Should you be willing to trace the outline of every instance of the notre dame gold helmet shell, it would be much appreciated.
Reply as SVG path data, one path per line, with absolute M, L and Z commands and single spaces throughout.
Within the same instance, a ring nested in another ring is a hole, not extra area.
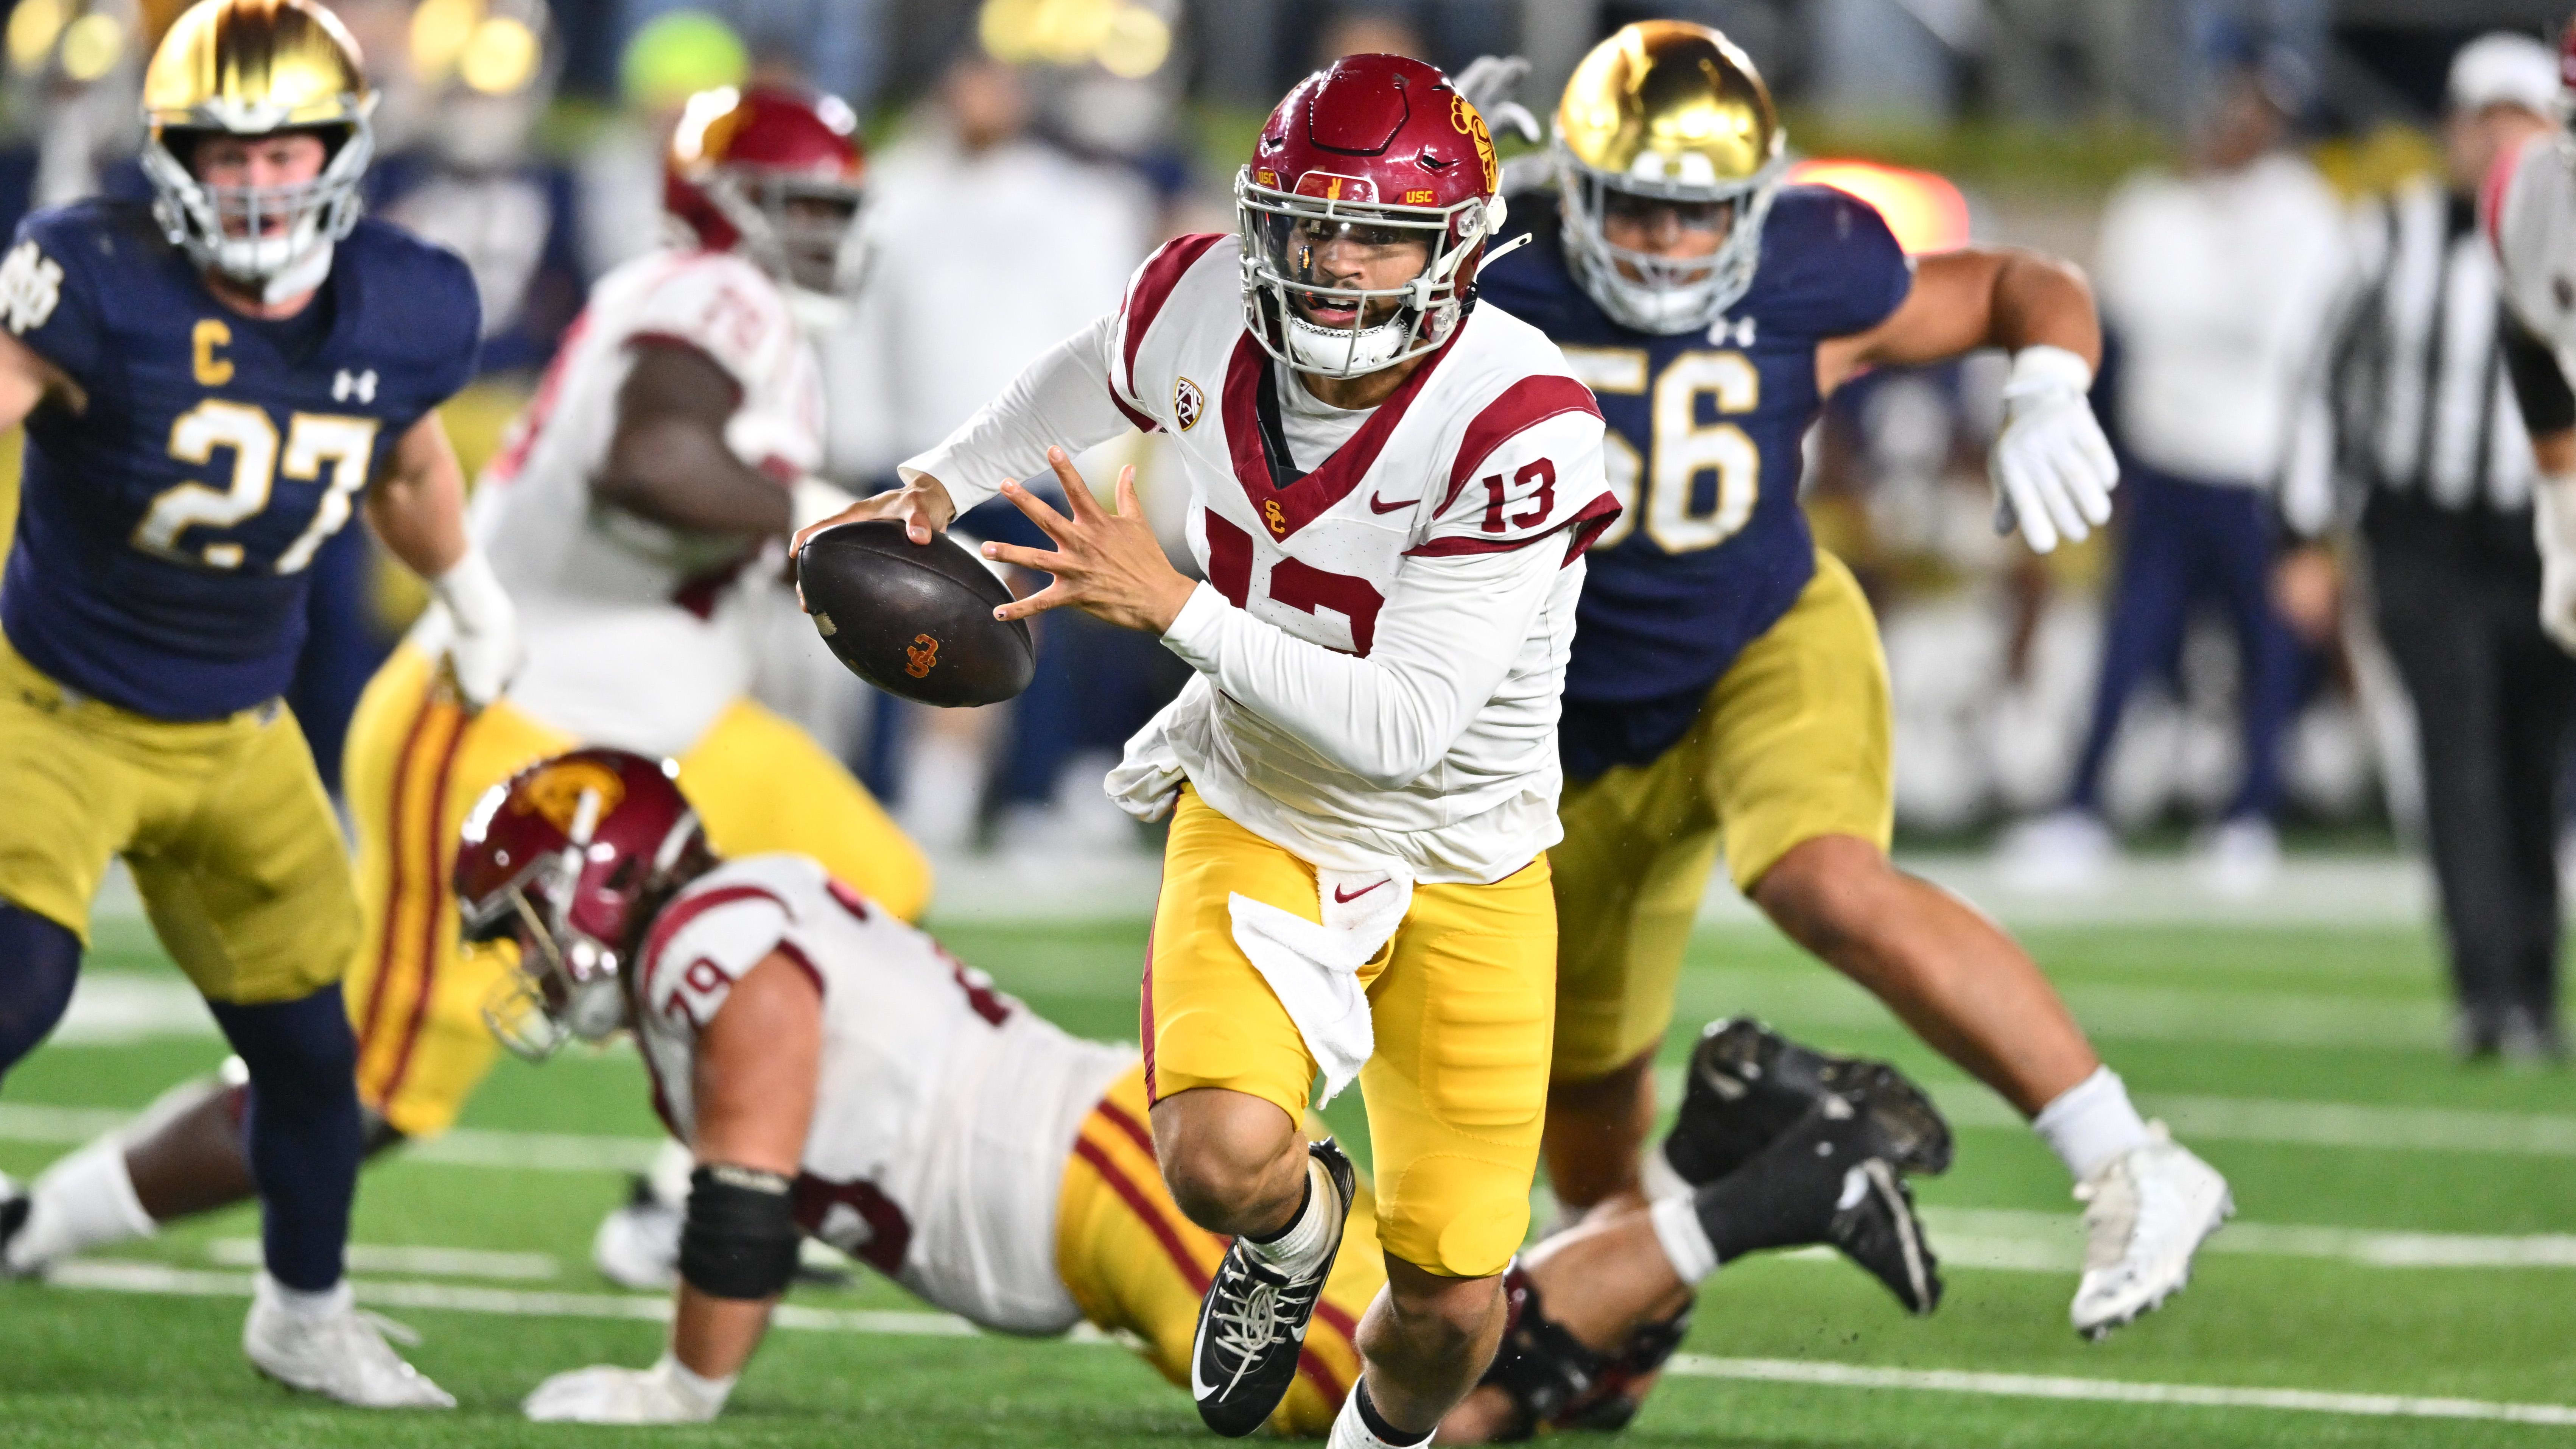
M 1769 92 L 1749 58 L 1714 28 L 1659 19 L 1625 26 L 1587 54 L 1569 80 L 1554 121 L 1553 154 L 1563 199 L 1569 259 L 1581 284 L 1614 319 L 1645 331 L 1670 334 L 1693 330 L 1714 321 L 1749 289 L 1759 257 L 1762 221 L 1786 167 L 1785 135 Z M 1687 257 L 1615 245 L 1605 233 L 1604 218 L 1613 211 L 1649 208 L 1658 202 L 1723 235 L 1712 250 Z
M 358 184 L 373 154 L 369 117 L 374 105 L 357 45 L 337 19 L 309 0 L 201 0 L 181 15 L 160 43 L 144 76 L 143 107 L 148 136 L 142 161 L 156 194 L 155 213 L 168 237 L 201 266 L 277 295 L 317 284 L 328 269 L 331 245 L 355 224 L 360 208 Z M 310 132 L 324 143 L 327 157 L 318 177 L 286 185 L 207 185 L 197 177 L 196 148 L 210 136 L 258 137 L 285 131 Z

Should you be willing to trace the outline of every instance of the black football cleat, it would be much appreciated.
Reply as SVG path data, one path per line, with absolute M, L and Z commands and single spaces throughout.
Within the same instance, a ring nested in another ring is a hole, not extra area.
M 1263 1426 L 1294 1383 L 1303 1339 L 1332 1269 L 1355 1190 L 1355 1173 L 1349 1160 L 1330 1138 L 1309 1144 L 1312 1157 L 1325 1165 L 1341 1203 L 1333 1244 L 1313 1273 L 1293 1280 L 1251 1257 L 1241 1239 L 1230 1247 L 1204 1297 L 1192 1348 L 1191 1389 L 1202 1419 L 1211 1430 L 1228 1437 L 1245 1437 Z
M 1908 1189 L 1892 1163 L 1880 1151 L 1879 1134 L 1869 1120 L 1835 1096 L 1820 1099 L 1804 1118 L 1731 1174 L 1697 1190 L 1693 1200 L 1700 1222 L 1724 1262 L 1756 1252 L 1830 1244 L 1886 1285 L 1910 1314 L 1928 1314 L 1938 1305 L 1942 1289 L 1936 1261 L 1926 1241 Z
M 1953 1145 L 1949 1127 L 1924 1092 L 1889 1064 L 1820 1052 L 1794 1043 L 1752 1018 L 1737 1017 L 1717 1021 L 1705 1028 L 1686 1069 L 1684 1100 L 1662 1147 L 1668 1165 L 1695 1187 L 1726 1177 L 1796 1125 L 1822 1099 L 1834 1097 L 1868 1120 L 1874 1132 L 1874 1152 L 1901 1174 L 1939 1175 L 1950 1167 Z

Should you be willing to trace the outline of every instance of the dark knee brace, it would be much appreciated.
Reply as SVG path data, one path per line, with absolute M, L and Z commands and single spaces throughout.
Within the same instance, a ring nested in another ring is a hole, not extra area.
M 55 921 L 5 901 L 0 901 L 0 1075 L 30 1053 L 57 1024 L 69 1002 L 77 976 L 82 949 L 78 935 Z
M 349 1215 L 363 1143 L 361 1114 L 354 1083 L 357 1048 L 336 983 L 297 1001 L 251 1005 L 209 1002 L 211 1010 L 247 1069 L 249 1081 L 244 1129 L 247 1156 L 262 1198 L 264 1255 L 270 1275 L 287 1288 L 305 1291 L 328 1289 L 341 1278 Z
M 1541 1428 L 1616 1431 L 1634 1417 L 1651 1378 L 1675 1352 L 1686 1335 L 1692 1314 L 1689 1303 L 1670 1318 L 1640 1325 L 1614 1353 L 1594 1351 L 1546 1316 L 1540 1292 L 1526 1271 L 1515 1264 L 1505 1275 L 1509 1323 L 1495 1358 L 1480 1383 L 1501 1387 L 1516 1407 L 1515 1422 L 1504 1437 L 1524 1440 Z

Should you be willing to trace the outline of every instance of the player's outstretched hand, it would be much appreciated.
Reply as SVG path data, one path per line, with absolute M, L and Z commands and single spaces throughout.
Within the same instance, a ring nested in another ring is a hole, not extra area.
M 1485 55 L 1477 57 L 1455 75 L 1452 88 L 1485 118 L 1490 129 L 1498 134 L 1508 129 L 1534 145 L 1544 138 L 1536 117 L 1515 98 L 1518 86 L 1532 67 L 1525 57 Z
M 985 543 L 983 557 L 1051 574 L 1055 580 L 1041 592 L 995 609 L 995 618 L 1006 621 L 1025 618 L 1064 605 L 1074 605 L 1110 624 L 1157 634 L 1166 633 L 1196 586 L 1172 566 L 1145 518 L 1134 487 L 1134 468 L 1122 468 L 1116 486 L 1114 512 L 1098 504 L 1062 447 L 1049 449 L 1048 459 L 1067 496 L 1070 518 L 1014 481 L 1003 483 L 1001 493 L 1042 529 L 1057 546 L 1052 552 L 998 543 Z
M 2060 540 L 2081 541 L 2111 518 L 2111 493 L 2118 479 L 2118 464 L 2087 399 L 2092 369 L 2072 351 L 2045 345 L 2025 347 L 2016 355 L 2004 391 L 2005 419 L 1989 457 L 1998 532 L 2020 531 L 2033 552 L 2050 553 Z
M 522 1410 L 530 1420 L 622 1424 L 707 1422 L 718 1416 L 732 1381 L 709 1381 L 689 1374 L 667 1355 L 651 1369 L 598 1366 L 556 1374 L 543 1382 L 523 1400 Z

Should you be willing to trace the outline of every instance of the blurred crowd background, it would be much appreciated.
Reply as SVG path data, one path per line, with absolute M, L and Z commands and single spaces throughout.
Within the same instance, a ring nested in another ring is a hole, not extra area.
M 2093 273 L 2113 345 L 2096 399 L 2131 472 L 2112 533 L 2037 561 L 1994 533 L 1982 453 L 1997 421 L 2001 358 L 1867 378 L 1839 393 L 1809 443 L 1808 506 L 1823 540 L 1854 565 L 1880 611 L 1895 688 L 1900 828 L 1910 840 L 2019 843 L 2034 872 L 2066 868 L 2066 822 L 2101 821 L 2132 845 L 2189 845 L 2229 889 L 2259 889 L 2284 831 L 2295 844 L 2367 845 L 2421 829 L 2415 724 L 2349 538 L 2355 490 L 2409 481 L 2457 507 L 2526 500 L 2530 461 L 2491 353 L 2492 301 L 2370 313 L 2420 212 L 2445 278 L 2479 157 L 2469 123 L 2492 106 L 2550 106 L 2553 68 L 2453 63 L 2482 34 L 2550 35 L 2565 0 L 1194 0 L 336 0 L 382 88 L 373 208 L 462 252 L 484 292 L 484 375 L 447 419 L 471 467 L 490 454 L 603 270 L 661 241 L 659 147 L 687 94 L 753 77 L 803 82 L 847 99 L 870 145 L 871 283 L 845 325 L 826 339 L 833 473 L 863 488 L 962 420 L 1043 349 L 1115 303 L 1130 268 L 1167 234 L 1231 227 L 1231 177 L 1269 107 L 1300 74 L 1342 52 L 1396 51 L 1454 69 L 1489 51 L 1533 60 L 1523 98 L 1543 119 L 1578 55 L 1617 24 L 1661 14 L 1717 24 L 1752 54 L 1780 98 L 1804 176 L 1877 201 L 1911 249 L 2018 242 L 2074 258 Z M 1140 848 L 1096 783 L 1120 742 L 1178 686 L 1183 669 L 1146 639 L 1050 615 L 1038 685 L 1006 707 L 931 715 L 867 693 L 786 615 L 765 694 L 836 743 L 933 849 L 1047 853 Z M 16 0 L 6 7 L 0 221 L 95 191 L 139 195 L 139 71 L 176 0 Z M 352 528 L 318 570 L 313 641 L 295 704 L 327 757 L 361 683 L 419 604 L 418 589 Z M 1158 517 L 1176 510 L 1179 485 L 1141 438 L 1086 461 L 1095 476 L 1134 460 Z

